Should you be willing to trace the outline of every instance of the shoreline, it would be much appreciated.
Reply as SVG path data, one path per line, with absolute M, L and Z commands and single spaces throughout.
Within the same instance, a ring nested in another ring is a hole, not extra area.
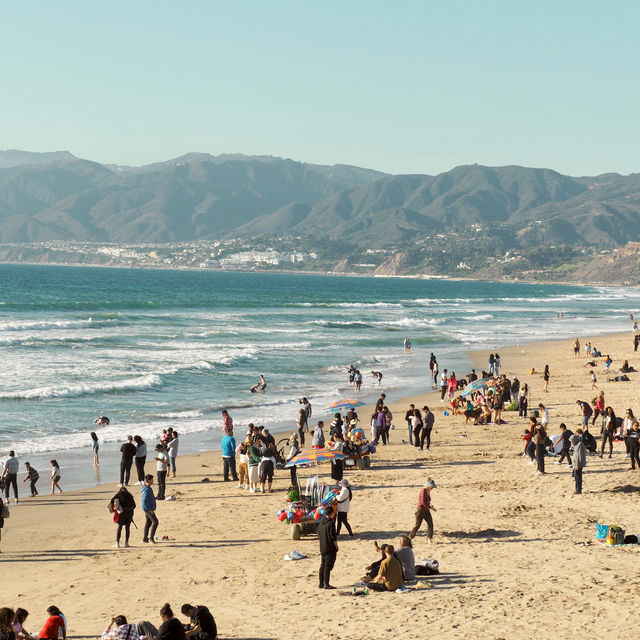
M 66 267 L 75 268 L 79 267 L 113 269 L 152 270 L 163 271 L 181 271 L 227 273 L 285 274 L 296 275 L 313 275 L 339 277 L 386 278 L 428 280 L 440 280 L 466 282 L 507 283 L 541 285 L 560 285 L 580 287 L 595 287 L 602 286 L 615 288 L 636 289 L 640 288 L 640 284 L 613 283 L 598 281 L 587 282 L 567 280 L 511 279 L 493 280 L 481 278 L 432 274 L 383 274 L 352 272 L 291 270 L 224 269 L 207 267 L 147 265 L 132 266 L 123 264 L 119 265 L 114 264 L 74 263 L 14 261 L 0 261 L 0 265 Z

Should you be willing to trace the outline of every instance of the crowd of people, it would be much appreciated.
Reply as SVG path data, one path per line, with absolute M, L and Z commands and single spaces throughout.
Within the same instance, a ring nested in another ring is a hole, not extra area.
M 215 640 L 217 636 L 217 626 L 213 616 L 208 608 L 202 605 L 197 606 L 187 603 L 182 605 L 181 612 L 189 620 L 185 624 L 175 617 L 170 604 L 165 603 L 159 611 L 160 622 L 158 628 L 151 621 L 143 620 L 135 624 L 129 623 L 123 614 L 113 615 L 102 634 L 102 640 Z M 30 633 L 24 625 L 30 613 L 22 608 L 13 609 L 6 607 L 0 608 L 0 640 L 67 640 L 67 619 L 57 606 L 52 605 L 47 608 L 47 617 L 38 633 Z

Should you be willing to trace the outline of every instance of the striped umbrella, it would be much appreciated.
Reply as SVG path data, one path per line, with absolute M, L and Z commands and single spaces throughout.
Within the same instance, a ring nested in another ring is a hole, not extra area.
M 346 453 L 324 448 L 326 449 L 314 449 L 299 453 L 288 461 L 285 466 L 288 467 L 315 463 L 316 465 L 321 462 L 325 462 L 333 460 L 343 459 L 349 457 Z
M 331 411 L 336 411 L 343 412 L 349 409 L 357 407 L 364 405 L 364 402 L 354 399 L 342 399 L 344 400 L 339 400 L 327 406 L 322 410 L 326 412 Z
M 465 387 L 461 395 L 465 396 L 470 394 L 481 389 L 485 389 L 487 385 L 488 379 L 479 379 L 472 382 Z

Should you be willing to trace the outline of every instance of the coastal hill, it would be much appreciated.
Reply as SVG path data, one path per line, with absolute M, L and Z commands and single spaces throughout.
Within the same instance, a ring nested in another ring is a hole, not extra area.
M 136 167 L 106 165 L 80 159 L 65 151 L 39 155 L 15 150 L 0 152 L 0 242 L 9 243 L 53 241 L 150 242 L 158 243 L 289 234 L 347 242 L 350 246 L 375 247 L 410 244 L 426 234 L 459 232 L 463 235 L 481 231 L 500 240 L 500 249 L 525 248 L 535 245 L 560 245 L 612 248 L 640 238 L 640 174 L 570 177 L 551 170 L 515 166 L 491 167 L 476 165 L 460 166 L 439 175 L 387 175 L 376 171 L 345 165 L 321 166 L 268 156 L 189 154 L 167 161 Z

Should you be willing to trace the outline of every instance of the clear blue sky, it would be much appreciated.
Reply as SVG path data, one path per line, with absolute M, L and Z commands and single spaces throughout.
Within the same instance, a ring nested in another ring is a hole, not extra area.
M 396 173 L 438 173 L 460 164 L 521 165 L 553 168 L 572 175 L 640 171 L 639 2 L 572 1 L 414 1 L 340 0 L 332 1 L 152 0 L 66 0 L 38 1 L 3 3 L 0 45 L 0 149 L 16 148 L 37 151 L 67 149 L 79 156 L 102 162 L 137 165 L 172 158 L 187 152 L 269 154 L 318 163 L 349 163 Z

